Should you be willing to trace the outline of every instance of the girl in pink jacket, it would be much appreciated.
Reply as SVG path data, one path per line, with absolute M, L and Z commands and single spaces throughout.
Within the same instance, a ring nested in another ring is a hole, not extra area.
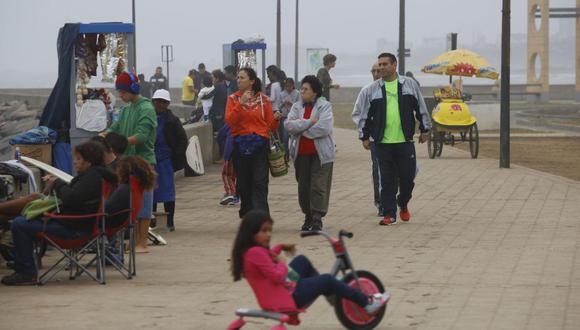
M 319 275 L 317 271 L 305 256 L 296 256 L 287 267 L 285 260 L 281 255 L 282 251 L 294 252 L 295 244 L 279 244 L 270 249 L 270 242 L 272 234 L 273 221 L 267 213 L 255 210 L 247 213 L 242 220 L 232 249 L 231 268 L 234 281 L 240 280 L 242 276 L 246 278 L 252 289 L 261 308 L 268 311 L 285 312 L 296 312 L 310 305 L 321 295 L 334 295 L 351 300 L 365 309 L 367 313 L 372 314 L 378 311 L 388 300 L 388 293 L 384 293 L 380 298 L 368 296 L 358 290 L 352 288 L 328 274 Z

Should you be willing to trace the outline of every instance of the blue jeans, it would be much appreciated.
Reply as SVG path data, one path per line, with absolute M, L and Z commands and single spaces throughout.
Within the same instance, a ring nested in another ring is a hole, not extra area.
M 295 258 L 290 262 L 289 266 L 297 272 L 300 276 L 293 294 L 293 298 L 297 307 L 302 308 L 311 304 L 321 295 L 329 296 L 334 295 L 353 301 L 362 307 L 367 306 L 369 299 L 365 294 L 358 290 L 352 288 L 337 279 L 330 274 L 325 274 L 319 275 L 317 271 L 305 256 L 301 255 Z
M 19 216 L 13 220 L 11 227 L 15 250 L 14 255 L 15 267 L 15 271 L 26 274 L 36 276 L 37 272 L 33 254 L 33 245 L 36 240 L 36 234 L 44 231 L 48 234 L 56 236 L 63 239 L 67 239 L 80 238 L 86 236 L 92 231 L 89 227 L 85 232 L 70 228 L 52 220 L 48 220 L 45 226 L 45 222 L 39 219 L 28 220 L 23 216 Z

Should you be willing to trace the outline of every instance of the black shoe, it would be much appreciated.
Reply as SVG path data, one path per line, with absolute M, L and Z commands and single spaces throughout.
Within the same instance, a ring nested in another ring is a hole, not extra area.
M 323 224 L 321 220 L 319 219 L 315 219 L 317 220 L 313 220 L 312 225 L 310 230 L 313 231 L 321 231 L 323 228 Z
M 301 231 L 310 231 L 312 226 L 312 225 L 311 221 L 307 220 L 305 220 L 304 223 L 301 228 Z
M 169 231 L 170 232 L 174 232 L 175 231 L 175 227 L 173 226 L 169 226 L 167 227 Z
M 1 283 L 8 286 L 22 286 L 35 285 L 37 284 L 37 280 L 36 276 L 22 273 L 14 272 L 13 274 L 6 276 L 2 278 Z

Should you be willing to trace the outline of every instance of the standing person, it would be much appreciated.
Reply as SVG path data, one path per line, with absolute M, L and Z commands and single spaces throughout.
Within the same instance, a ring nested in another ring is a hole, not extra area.
M 218 132 L 224 125 L 224 117 L 227 99 L 228 96 L 227 87 L 225 83 L 225 78 L 224 73 L 220 70 L 212 70 L 212 75 L 214 90 L 213 101 L 209 112 L 213 127 L 213 132 Z
M 374 196 L 374 205 L 378 211 L 378 216 L 382 217 L 383 213 L 381 204 L 380 191 L 380 178 L 378 161 L 376 151 L 376 145 L 374 141 L 370 138 L 370 149 L 372 165 L 372 176 Z M 377 62 L 375 62 L 371 69 L 371 73 L 373 82 L 381 78 L 381 73 Z M 361 115 L 359 108 L 355 107 L 352 114 L 352 119 L 355 125 L 358 125 Z M 362 88 L 362 90 L 357 99 L 356 103 L 359 103 L 358 99 L 363 99 L 368 96 L 367 94 L 370 89 L 367 87 L 371 85 L 370 84 Z
M 296 178 L 298 185 L 298 196 L 300 207 L 305 216 L 304 224 L 302 226 L 302 231 L 315 231 L 322 230 L 323 225 L 322 218 L 327 214 L 332 180 L 333 164 L 335 157 L 335 144 L 332 136 L 333 122 L 332 105 L 322 98 L 322 84 L 314 75 L 308 75 L 303 78 L 301 84 L 301 100 L 293 105 L 284 124 L 285 128 L 290 135 L 290 154 L 294 162 Z
M 280 122 L 283 123 L 287 118 L 291 108 L 294 103 L 298 102 L 300 98 L 300 94 L 295 87 L 294 79 L 288 77 L 284 82 L 284 90 L 280 93 L 281 103 L 281 113 Z M 288 142 L 289 136 L 283 124 L 279 126 L 278 133 L 286 151 L 288 151 Z M 286 162 L 288 162 L 290 153 L 286 152 Z
M 220 205 L 237 205 L 240 201 L 237 191 L 237 182 L 236 175 L 232 159 L 232 155 L 234 146 L 234 142 L 229 125 L 223 125 L 219 131 L 217 137 L 218 143 L 223 146 L 223 155 L 222 180 L 224 184 L 224 195 L 220 202 Z
M 336 66 L 337 57 L 333 54 L 328 53 L 323 58 L 323 67 L 318 70 L 317 77 L 322 83 L 323 86 L 322 95 L 328 101 L 330 101 L 330 88 L 336 88 L 337 90 L 341 86 L 337 84 L 332 84 L 332 79 L 329 73 L 330 70 Z
M 182 104 L 191 106 L 195 106 L 195 102 L 197 91 L 194 85 L 195 74 L 195 70 L 190 70 L 187 76 L 183 79 L 182 86 Z
M 241 206 L 239 212 L 240 218 L 253 209 L 261 209 L 269 214 L 268 197 L 269 165 L 267 155 L 267 149 L 270 131 L 276 130 L 278 125 L 278 118 L 272 113 L 272 106 L 268 98 L 261 93 L 261 82 L 252 68 L 243 68 L 239 71 L 237 82 L 240 90 L 228 97 L 226 108 L 225 121 L 231 129 L 231 133 L 234 139 L 234 150 L 232 155 L 237 176 L 238 191 L 241 199 Z
M 383 219 L 378 224 L 383 225 L 393 225 L 397 223 L 396 217 L 397 205 L 399 206 L 401 220 L 409 222 L 411 215 L 407 206 L 412 194 L 416 172 L 416 157 L 413 139 L 417 118 L 419 122 L 420 135 L 419 144 L 427 141 L 428 133 L 431 128 L 431 120 L 419 87 L 413 80 L 407 77 L 396 75 L 397 61 L 395 56 L 389 53 L 383 53 L 378 56 L 378 62 L 382 78 L 365 87 L 360 93 L 354 111 L 360 113 L 360 119 L 358 123 L 359 136 L 365 149 L 370 150 L 370 137 L 375 141 L 381 181 L 381 205 L 383 209 Z
M 140 156 L 152 166 L 156 165 L 155 149 L 157 120 L 154 108 L 150 100 L 139 96 L 139 82 L 133 74 L 126 72 L 122 72 L 116 79 L 115 85 L 120 97 L 127 105 L 122 108 L 119 118 L 106 132 L 114 132 L 127 137 L 128 145 L 124 153 L 125 157 L 133 155 Z M 136 252 L 143 253 L 148 251 L 147 245 L 148 241 L 148 233 L 150 221 L 152 217 L 153 197 L 153 190 L 148 190 L 143 193 L 141 209 L 138 214 L 137 239 Z
M 213 79 L 210 77 L 203 77 L 203 88 L 199 91 L 198 98 L 198 109 L 201 104 L 203 113 L 202 122 L 209 122 L 209 115 L 210 109 L 213 103 L 214 93 L 215 88 L 213 84 Z
M 145 82 L 145 77 L 143 74 L 139 74 L 138 77 L 139 82 L 140 80 L 140 95 L 146 98 L 150 99 L 152 94 L 152 91 L 151 86 L 146 80 Z
M 270 82 L 270 87 L 268 95 L 272 104 L 272 110 L 275 112 L 279 112 L 281 107 L 281 99 L 280 95 L 282 91 L 282 86 L 283 80 L 280 80 L 281 76 L 280 70 L 277 68 L 269 71 L 268 74 L 268 78 Z
M 228 96 L 238 91 L 237 78 L 237 72 L 236 68 L 232 65 L 229 65 L 224 68 L 225 84 L 227 88 L 227 94 Z
M 206 70 L 206 67 L 204 63 L 200 63 L 198 66 L 198 72 L 200 77 L 200 81 L 203 85 L 203 80 L 206 78 L 212 79 L 212 76 L 210 72 Z
M 167 77 L 163 75 L 162 66 L 157 66 L 159 67 L 156 67 L 155 73 L 152 77 L 151 75 L 149 82 L 151 86 L 151 93 L 153 93 L 157 90 L 160 89 L 164 89 L 168 90 L 168 84 Z
M 420 88 L 420 83 L 418 81 L 414 76 L 414 75 L 411 71 L 407 71 L 405 74 L 405 76 L 410 78 L 414 80 Z
M 156 161 L 155 170 L 158 174 L 157 181 L 157 185 L 154 191 L 153 210 L 156 211 L 157 203 L 164 203 L 164 209 L 167 214 L 167 226 L 170 231 L 175 231 L 174 219 L 175 209 L 175 191 L 174 172 L 185 167 L 186 158 L 185 154 L 187 149 L 188 141 L 185 131 L 179 119 L 167 108 L 170 104 L 170 94 L 167 90 L 159 89 L 154 94 L 152 100 L 157 116 L 157 124 L 155 150 Z

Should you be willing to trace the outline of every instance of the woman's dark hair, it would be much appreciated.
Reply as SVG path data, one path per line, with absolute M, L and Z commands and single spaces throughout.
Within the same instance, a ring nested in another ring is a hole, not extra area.
M 251 88 L 254 93 L 257 93 L 262 91 L 262 85 L 261 81 L 257 76 L 256 71 L 251 68 L 243 68 L 239 70 L 241 71 L 245 71 L 249 78 L 249 80 L 254 80 L 254 83 Z
M 264 223 L 269 223 L 273 224 L 273 220 L 268 213 L 261 210 L 252 210 L 244 216 L 241 222 L 233 245 L 231 259 L 231 271 L 235 282 L 241 280 L 243 271 L 243 257 L 246 251 L 252 247 L 258 245 L 255 241 L 254 237 L 260 230 Z
M 334 62 L 336 62 L 337 58 L 334 54 L 328 53 L 330 54 L 326 54 L 323 58 L 323 65 L 326 66 Z
M 146 190 L 153 188 L 155 182 L 155 178 L 156 174 L 150 165 L 144 160 L 140 157 L 136 156 L 128 156 L 120 159 L 117 165 L 117 175 L 120 183 L 125 184 L 129 184 L 130 180 L 130 176 L 135 176 L 139 183 L 140 187 Z
M 128 145 L 128 141 L 126 137 L 117 133 L 113 132 L 109 132 L 105 137 L 105 139 L 115 155 L 122 155 L 125 151 Z
M 203 84 L 205 87 L 209 87 L 213 86 L 212 78 L 208 76 L 207 76 L 203 78 Z
M 284 86 L 290 84 L 293 86 L 295 86 L 295 82 L 293 78 L 288 78 L 284 80 Z
M 91 136 L 90 141 L 94 141 L 101 144 L 105 153 L 110 153 L 112 152 L 112 148 L 104 137 L 100 135 L 96 135 L 92 137 Z
M 81 156 L 85 161 L 89 162 L 93 166 L 104 166 L 104 149 L 100 142 L 93 141 L 87 141 L 78 145 L 74 148 L 74 152 Z
M 318 78 L 316 76 L 312 75 L 307 75 L 302 79 L 301 84 L 302 86 L 303 84 L 308 83 L 315 94 L 319 97 L 322 95 L 322 84 Z
M 217 69 L 213 71 L 212 72 L 212 76 L 220 82 L 224 81 L 225 80 L 225 76 L 223 72 L 221 70 Z

